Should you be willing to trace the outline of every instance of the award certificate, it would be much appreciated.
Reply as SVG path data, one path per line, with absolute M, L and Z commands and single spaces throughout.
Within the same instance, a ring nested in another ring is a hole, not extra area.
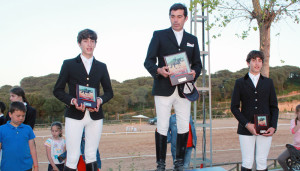
M 173 55 L 164 56 L 164 58 L 166 65 L 169 69 L 169 71 L 171 74 L 169 76 L 172 86 L 173 86 L 184 83 L 190 81 L 194 80 L 193 75 L 187 73 L 191 72 L 191 71 L 188 59 L 187 58 L 186 52 L 179 52 L 181 53 L 171 54 Z
M 264 114 L 255 114 L 254 117 L 255 127 L 257 134 L 264 134 L 267 130 L 269 127 L 269 120 L 268 116 L 270 115 Z
M 76 84 L 76 93 L 78 105 L 81 105 L 82 103 L 88 108 L 95 108 L 97 107 L 96 90 L 95 88 L 89 87 L 84 86 Z

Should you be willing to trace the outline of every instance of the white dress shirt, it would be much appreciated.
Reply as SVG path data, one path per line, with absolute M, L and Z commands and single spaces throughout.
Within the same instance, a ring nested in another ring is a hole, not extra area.
M 254 75 L 249 72 L 249 74 L 248 72 L 249 76 L 253 83 L 256 88 L 258 81 L 260 77 L 260 73 L 256 75 Z
M 179 32 L 172 29 L 174 33 L 179 46 L 180 46 L 183 36 L 183 29 L 180 31 Z
M 84 65 L 88 75 L 90 73 L 91 65 L 92 67 L 93 57 L 89 58 L 89 59 L 85 57 L 81 54 L 80 56 L 82 60 Z

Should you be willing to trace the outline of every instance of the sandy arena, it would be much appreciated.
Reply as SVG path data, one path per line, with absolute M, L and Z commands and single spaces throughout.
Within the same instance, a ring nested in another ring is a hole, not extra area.
M 118 124 L 104 125 L 99 148 L 102 162 L 102 171 L 113 171 L 120 170 L 124 171 L 135 170 L 154 170 L 156 166 L 154 132 L 156 125 L 150 125 L 146 123 L 134 124 L 130 125 L 126 124 Z M 212 135 L 213 163 L 220 163 L 241 161 L 241 156 L 238 138 L 236 131 L 237 121 L 233 117 L 228 119 L 214 119 L 212 123 Z M 276 158 L 284 149 L 286 143 L 292 143 L 292 136 L 289 131 L 290 119 L 280 119 L 277 132 L 273 137 L 272 146 L 269 154 L 269 158 Z M 46 129 L 37 129 L 34 131 L 37 137 L 36 140 L 38 155 L 39 167 L 41 171 L 46 171 L 48 166 L 48 162 L 45 151 L 45 148 L 43 144 L 50 135 L 50 128 Z M 198 139 L 197 150 L 197 156 L 202 157 L 202 129 L 198 127 L 196 130 Z M 167 160 L 167 168 L 172 168 L 172 159 L 170 150 L 170 146 L 168 143 Z M 207 150 L 207 156 L 209 159 L 210 151 L 210 147 L 209 130 L 207 130 Z M 137 132 L 126 132 L 126 126 L 128 130 L 131 125 L 136 128 Z M 229 169 L 235 166 L 232 165 L 230 166 L 224 166 L 225 169 Z

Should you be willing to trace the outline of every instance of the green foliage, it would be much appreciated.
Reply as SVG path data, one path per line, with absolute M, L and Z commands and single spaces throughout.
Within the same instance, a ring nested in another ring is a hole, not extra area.
M 121 113 L 125 113 L 126 109 L 127 111 L 128 105 L 127 103 L 126 105 L 126 101 L 124 97 L 118 92 L 116 92 L 115 94 L 114 92 L 114 97 L 109 102 L 104 105 L 103 106 L 103 110 L 106 112 L 113 114 Z
M 198 9 L 205 10 L 213 16 L 211 22 L 207 28 L 210 29 L 215 27 L 222 28 L 226 27 L 230 23 L 234 21 L 240 23 L 246 21 L 247 24 L 245 24 L 246 28 L 242 28 L 241 32 L 236 34 L 240 38 L 245 39 L 249 34 L 250 29 L 248 28 L 253 28 L 254 31 L 257 31 L 257 26 L 260 28 L 265 25 L 271 26 L 271 24 L 287 18 L 293 19 L 295 23 L 299 23 L 299 14 L 300 9 L 299 0 L 287 0 L 283 1 L 279 0 L 260 1 L 240 0 L 193 0 L 189 8 L 193 13 L 198 11 Z M 221 35 L 219 34 L 211 36 L 214 38 L 218 37 Z M 256 20 L 258 22 L 253 23 L 252 20 Z M 243 24 L 238 24 L 241 26 Z
M 52 97 L 48 99 L 43 103 L 42 108 L 41 108 L 44 114 L 43 116 L 39 115 L 43 118 L 49 118 L 48 123 L 51 123 L 52 121 L 59 120 L 58 118 L 61 118 L 62 120 L 62 115 L 64 111 L 65 107 L 66 106 L 57 99 L 58 98 Z
M 58 75 L 56 74 L 50 74 L 45 76 L 39 77 L 27 77 L 22 79 L 21 82 L 21 86 L 25 91 L 26 89 L 26 94 L 30 93 L 34 93 L 41 94 L 46 98 L 52 97 L 54 95 L 52 94 L 55 83 L 58 77 Z
M 9 90 L 13 87 L 9 85 L 5 85 L 1 87 L 0 90 L 0 101 L 4 102 L 6 105 L 6 111 L 5 109 L 4 114 L 8 112 L 8 108 L 10 103 L 9 99 L 10 95 L 9 94 Z
M 212 109 L 213 107 L 212 113 L 214 117 L 218 117 L 219 115 L 226 116 L 231 115 L 230 108 L 230 104 L 231 96 L 236 79 L 246 76 L 244 75 L 249 72 L 249 68 L 245 68 L 233 73 L 227 70 L 222 70 L 215 73 L 211 75 L 212 91 Z M 270 67 L 270 77 L 273 81 L 277 95 L 282 95 L 287 94 L 293 91 L 300 89 L 300 68 L 293 66 L 283 66 L 281 67 Z M 286 101 L 299 100 L 299 96 L 294 97 L 282 98 L 278 101 Z M 201 111 L 203 107 L 202 104 L 198 104 L 197 109 Z M 201 117 L 202 112 L 200 112 Z M 205 107 L 208 108 L 208 106 Z
M 152 91 L 153 77 L 140 77 L 135 79 L 127 80 L 121 83 L 115 80 L 111 80 L 114 93 L 114 98 L 102 106 L 105 113 L 105 118 L 115 120 L 119 115 L 119 119 L 131 119 L 133 114 L 142 114 L 151 117 L 155 117 L 154 99 L 151 93 Z M 25 90 L 28 101 L 38 112 L 37 123 L 50 123 L 57 120 L 62 122 L 65 106 L 64 104 L 54 97 L 52 93 L 54 85 L 58 76 L 57 74 L 50 74 L 50 75 L 39 77 L 27 77 L 21 80 L 21 87 Z M 213 111 L 213 115 L 230 115 L 229 109 L 231 96 L 236 79 L 243 77 L 249 70 L 247 67 L 236 72 L 232 72 L 228 70 L 222 70 L 215 73 L 211 74 L 212 94 L 213 108 L 219 108 Z M 272 78 L 277 94 L 282 95 L 300 89 L 300 68 L 293 66 L 284 66 L 280 67 L 270 67 L 270 78 Z M 5 85 L 0 88 L 0 101 L 2 101 L 9 107 L 9 90 L 13 87 L 9 85 Z M 200 117 L 202 114 L 203 103 L 197 103 Z M 202 86 L 202 74 L 197 81 L 197 86 Z M 208 103 L 207 93 L 201 94 L 200 99 L 205 95 L 205 99 Z M 299 96 L 288 98 L 285 100 L 299 99 Z M 204 86 L 208 86 L 208 82 L 206 82 Z M 208 80 L 208 76 L 206 74 L 206 80 Z

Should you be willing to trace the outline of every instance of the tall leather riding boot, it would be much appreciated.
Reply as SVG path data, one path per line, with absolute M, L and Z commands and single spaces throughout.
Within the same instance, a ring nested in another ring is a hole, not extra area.
M 187 143 L 189 132 L 182 134 L 177 134 L 176 147 L 176 158 L 174 162 L 174 170 L 177 171 L 182 171 L 184 170 L 183 166 L 184 162 L 184 157 L 186 149 Z
M 157 171 L 165 171 L 165 166 L 166 166 L 165 162 L 166 158 L 167 144 L 167 136 L 166 136 L 159 134 L 156 130 L 155 134 L 156 150 L 157 167 Z
M 91 163 L 86 164 L 86 171 L 98 171 L 97 162 L 96 161 Z
M 72 169 L 66 166 L 64 166 L 64 171 L 76 171 L 76 169 Z

